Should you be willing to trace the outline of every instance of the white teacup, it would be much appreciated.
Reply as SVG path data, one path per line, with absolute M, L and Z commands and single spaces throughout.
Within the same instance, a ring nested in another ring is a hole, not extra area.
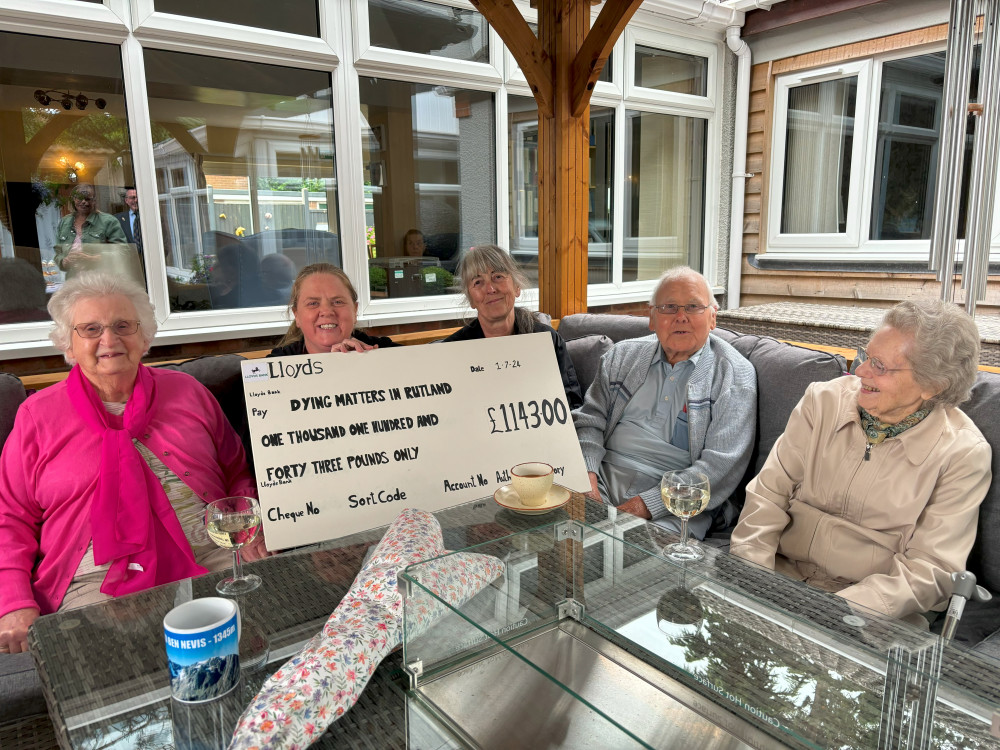
M 540 506 L 544 503 L 553 483 L 553 467 L 549 464 L 538 462 L 528 462 L 516 465 L 510 469 L 512 479 L 511 486 L 517 494 L 522 504 L 526 506 Z

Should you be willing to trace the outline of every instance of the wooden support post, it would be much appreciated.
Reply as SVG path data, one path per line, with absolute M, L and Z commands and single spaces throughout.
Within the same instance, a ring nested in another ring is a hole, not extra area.
M 589 103 L 592 90 L 616 40 L 642 0 L 606 0 L 591 32 L 590 27 L 590 0 L 538 0 L 539 35 L 535 38 L 512 0 L 470 0 L 500 35 L 522 69 L 535 96 L 539 112 L 539 274 L 540 308 L 554 318 L 587 311 L 588 256 L 587 251 L 589 201 Z
M 572 90 L 573 63 L 589 29 L 590 0 L 541 0 L 539 10 L 539 42 L 548 53 L 553 65 L 552 117 L 539 116 L 539 292 L 542 309 L 554 317 L 587 311 L 587 247 L 589 140 L 589 101 L 578 116 L 573 113 Z

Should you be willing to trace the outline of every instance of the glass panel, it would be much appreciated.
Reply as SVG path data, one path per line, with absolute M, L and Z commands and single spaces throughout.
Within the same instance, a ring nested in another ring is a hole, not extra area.
M 166 253 L 171 309 L 188 310 L 285 305 L 298 268 L 321 260 L 341 266 L 330 77 L 327 73 L 147 49 L 145 60 L 158 187 L 164 248 Z
M 705 96 L 707 92 L 707 76 L 708 62 L 707 58 L 676 52 L 635 45 L 635 82 L 637 86 L 668 92 Z
M 622 524 L 596 518 L 588 502 L 575 510 L 588 524 L 563 519 L 404 569 L 404 665 L 420 664 L 413 691 L 437 725 L 456 729 L 470 744 L 504 746 L 705 747 L 708 734 L 724 727 L 726 746 L 873 747 L 879 736 L 915 748 L 921 725 L 928 731 L 927 747 L 984 748 L 995 746 L 990 723 L 996 701 L 997 663 L 912 626 L 843 601 L 828 593 L 705 546 L 706 564 L 693 568 L 666 563 L 660 550 L 675 538 L 651 524 L 642 524 L 635 544 L 622 540 Z M 481 705 L 500 705 L 519 721 L 498 722 L 474 709 Z M 648 711 L 622 711 L 627 705 L 657 706 L 655 721 Z M 575 532 L 573 545 L 559 542 L 569 529 Z M 485 573 L 503 565 L 499 576 Z
M 426 84 L 416 84 L 371 78 L 360 78 L 363 158 L 368 236 L 370 289 L 373 297 L 408 297 L 455 293 L 453 278 L 461 248 L 496 240 L 495 116 L 493 94 Z
M 883 63 L 871 220 L 871 238 L 877 240 L 926 240 L 930 238 L 939 144 L 945 53 L 940 52 Z M 964 239 L 969 180 L 969 166 L 971 162 L 975 117 L 969 117 L 965 145 L 965 166 L 962 180 L 959 213 L 958 237 Z M 972 77 L 975 82 L 978 75 L 978 59 Z
M 679 265 L 688 265 L 697 270 L 702 269 L 705 198 L 705 175 L 707 122 L 699 118 L 627 111 L 627 130 L 626 153 L 629 159 L 625 187 L 625 242 L 623 260 L 623 282 L 656 279 L 664 270 Z
M 112 214 L 125 210 L 124 188 L 134 180 L 122 76 L 121 51 L 119 46 L 0 32 L 0 324 L 47 320 L 47 296 L 68 276 L 88 268 L 126 274 L 144 283 L 141 259 L 134 244 L 129 244 L 120 221 Z
M 538 276 L 538 136 L 537 107 L 534 99 L 528 97 L 508 96 L 509 130 L 511 227 L 511 254 L 519 261 L 532 284 L 537 286 Z M 589 283 L 610 283 L 612 279 L 612 194 L 614 123 L 614 109 L 592 105 L 590 113 L 590 165 L 588 233 L 588 267 Z
M 156 11 L 227 23 L 236 24 L 313 37 L 319 37 L 319 20 L 316 0 L 283 0 L 279 3 L 266 0 L 213 0 L 209 3 L 202 0 L 155 0 L 154 7 Z
M 410 52 L 484 63 L 489 61 L 488 24 L 484 16 L 474 9 L 459 8 L 414 0 L 368 0 L 370 43 L 374 46 Z
M 781 226 L 781 233 L 842 233 L 846 231 L 857 85 L 857 76 L 790 88 L 788 94 L 788 113 Z

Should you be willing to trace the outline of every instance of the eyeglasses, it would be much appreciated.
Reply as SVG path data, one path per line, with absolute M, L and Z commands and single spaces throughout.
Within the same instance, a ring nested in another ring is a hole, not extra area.
M 866 348 L 859 348 L 863 358 L 863 362 L 867 362 L 871 367 L 877 376 L 883 376 L 890 372 L 913 370 L 913 368 L 888 368 L 877 358 L 869 355 Z
M 650 308 L 663 315 L 675 315 L 681 310 L 690 315 L 701 315 L 708 309 L 708 305 L 690 304 L 683 305 L 669 304 L 663 304 L 661 305 L 650 305 Z
M 139 321 L 120 320 L 106 326 L 97 322 L 77 325 L 73 328 L 80 337 L 88 339 L 95 339 L 100 337 L 106 329 L 110 329 L 115 336 L 128 336 L 136 333 L 140 325 Z

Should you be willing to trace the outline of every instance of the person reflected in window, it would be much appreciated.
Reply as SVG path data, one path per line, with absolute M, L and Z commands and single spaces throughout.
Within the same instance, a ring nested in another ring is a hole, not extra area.
M 866 357 L 851 376 L 810 385 L 788 420 L 784 433 L 776 442 L 759 474 L 747 485 L 745 505 L 731 539 L 731 553 L 843 597 L 849 602 L 926 627 L 925 611 L 945 609 L 952 589 L 951 573 L 963 570 L 976 537 L 980 505 L 991 483 L 991 447 L 975 424 L 958 406 L 968 399 L 978 373 L 980 338 L 975 321 L 962 310 L 937 298 L 906 300 L 889 310 L 865 350 Z
M 6 324 L 48 320 L 46 305 L 48 301 L 45 278 L 40 270 L 23 258 L 0 258 L 0 324 Z
M 296 275 L 295 263 L 287 256 L 279 252 L 266 255 L 260 262 L 260 269 L 262 284 L 264 288 L 264 299 L 261 304 L 276 305 L 284 305 L 289 300 Z
M 689 267 L 676 267 L 662 275 L 651 298 L 649 327 L 654 335 L 619 342 L 602 357 L 599 371 L 586 396 L 585 404 L 573 414 L 594 497 L 674 532 L 680 529 L 680 521 L 669 513 L 660 494 L 660 480 L 666 471 L 692 468 L 709 476 L 712 497 L 706 511 L 689 520 L 690 533 L 703 540 L 716 519 L 726 526 L 736 518 L 737 508 L 729 499 L 740 483 L 750 459 L 755 439 L 757 404 L 757 384 L 754 366 L 728 343 L 710 333 L 716 326 L 717 303 L 706 278 Z
M 403 255 L 407 257 L 422 257 L 425 255 L 426 247 L 423 233 L 418 229 L 414 228 L 407 231 L 403 240 Z
M 129 187 L 125 189 L 124 201 L 129 210 L 114 215 L 121 225 L 127 242 L 135 246 L 141 261 L 143 257 L 143 248 L 139 215 L 139 207 L 136 188 Z
M 301 268 L 293 284 L 288 309 L 294 320 L 277 348 L 272 350 L 269 357 L 332 352 L 366 352 L 374 349 L 400 346 L 388 337 L 372 337 L 356 329 L 358 304 L 358 295 L 350 279 L 340 268 L 328 263 L 316 263 Z
M 96 207 L 96 192 L 93 184 L 80 184 L 74 189 L 72 196 L 74 211 L 61 219 L 58 227 L 55 260 L 60 269 L 66 272 L 66 278 L 70 279 L 81 272 L 98 270 L 110 273 L 127 275 L 141 284 L 144 280 L 138 255 L 133 247 L 129 245 L 120 223 L 114 216 L 100 211 Z
M 530 333 L 548 332 L 551 337 L 569 408 L 574 410 L 584 402 L 578 378 L 564 340 L 555 329 L 544 323 L 531 311 L 514 304 L 528 282 L 518 265 L 508 253 L 497 245 L 488 244 L 470 248 L 461 258 L 458 269 L 466 301 L 476 313 L 475 319 L 443 341 L 460 341 Z
M 237 238 L 230 243 L 218 248 L 216 262 L 211 271 L 209 287 L 213 309 L 252 307 L 274 303 L 267 302 L 260 274 L 260 265 L 256 252 L 242 244 Z

